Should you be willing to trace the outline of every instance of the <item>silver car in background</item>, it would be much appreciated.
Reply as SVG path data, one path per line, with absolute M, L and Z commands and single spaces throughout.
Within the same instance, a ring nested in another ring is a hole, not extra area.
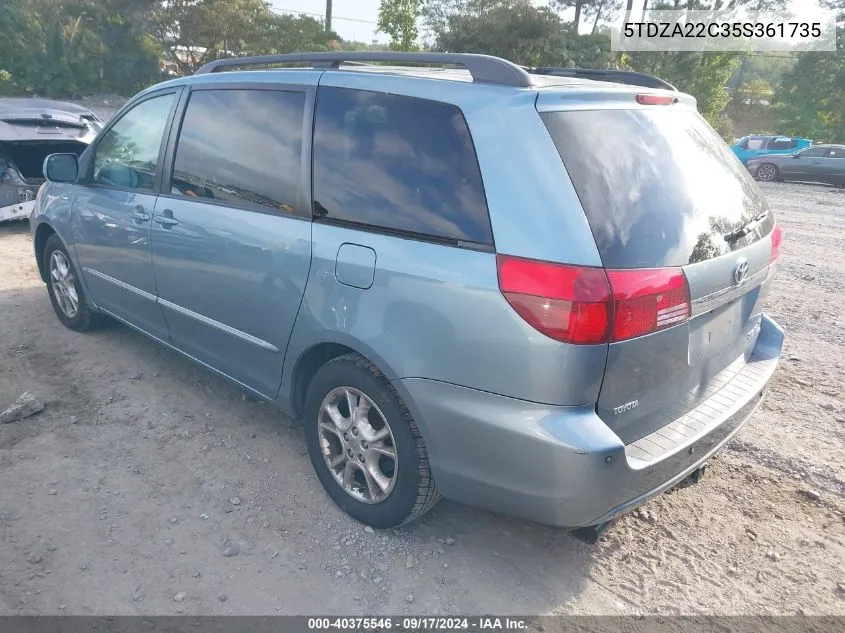
M 845 145 L 819 144 L 792 154 L 780 155 L 767 155 L 754 158 L 749 160 L 746 165 L 749 172 L 757 179 L 763 181 L 770 181 L 789 180 L 826 183 L 845 186 Z

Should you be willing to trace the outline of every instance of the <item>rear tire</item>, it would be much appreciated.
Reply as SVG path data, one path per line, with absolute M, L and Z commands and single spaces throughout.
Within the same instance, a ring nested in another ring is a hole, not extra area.
M 372 362 L 357 354 L 349 354 L 331 360 L 319 369 L 308 386 L 303 414 L 306 440 L 312 465 L 325 490 L 337 505 L 349 515 L 365 524 L 381 529 L 399 526 L 419 518 L 434 506 L 440 497 L 431 474 L 426 447 L 418 428 L 406 406 L 391 384 Z
M 758 180 L 766 182 L 772 182 L 780 179 L 780 175 L 777 166 L 771 163 L 764 163 L 758 168 L 757 175 Z
M 47 274 L 47 284 L 49 296 L 55 312 L 60 321 L 67 327 L 76 331 L 88 331 L 100 327 L 102 323 L 101 315 L 93 311 L 90 307 L 78 274 L 66 249 L 58 235 L 53 234 L 48 239 L 45 245 L 43 256 L 43 266 Z

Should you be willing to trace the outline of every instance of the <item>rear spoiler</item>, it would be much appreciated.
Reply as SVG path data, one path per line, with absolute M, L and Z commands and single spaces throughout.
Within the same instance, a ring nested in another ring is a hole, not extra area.
M 538 67 L 528 70 L 532 74 L 579 78 L 600 81 L 620 83 L 666 90 L 677 91 L 675 86 L 657 77 L 639 72 L 602 69 L 569 68 L 557 67 Z

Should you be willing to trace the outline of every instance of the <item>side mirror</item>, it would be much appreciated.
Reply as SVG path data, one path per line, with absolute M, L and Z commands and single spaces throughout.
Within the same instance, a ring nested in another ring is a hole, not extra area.
M 43 173 L 45 178 L 50 182 L 65 183 L 73 183 L 77 181 L 79 173 L 78 157 L 74 154 L 50 154 L 45 160 L 43 166 Z

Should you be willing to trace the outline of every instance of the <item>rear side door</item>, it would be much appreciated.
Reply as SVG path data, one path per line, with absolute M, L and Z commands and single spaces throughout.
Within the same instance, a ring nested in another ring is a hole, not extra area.
M 752 357 L 759 333 L 763 302 L 773 268 L 771 255 L 779 241 L 775 223 L 764 197 L 747 171 L 730 158 L 730 150 L 693 108 L 673 106 L 546 112 L 540 113 L 557 146 L 590 225 L 616 299 L 605 373 L 596 412 L 628 445 L 691 411 L 729 382 Z
M 159 299 L 175 346 L 199 361 L 214 368 L 263 396 L 274 397 L 279 387 L 287 343 L 303 294 L 311 260 L 310 157 L 307 140 L 313 115 L 314 89 L 318 73 L 290 71 L 290 83 L 194 86 L 171 134 L 162 193 L 152 219 L 152 254 Z
M 85 155 L 72 218 L 74 245 L 86 284 L 94 302 L 112 314 L 162 340 L 168 341 L 167 328 L 161 311 L 156 302 L 156 290 L 151 261 L 150 225 L 161 175 L 161 164 L 165 140 L 182 88 L 153 93 L 144 97 L 119 116 L 99 137 Z

